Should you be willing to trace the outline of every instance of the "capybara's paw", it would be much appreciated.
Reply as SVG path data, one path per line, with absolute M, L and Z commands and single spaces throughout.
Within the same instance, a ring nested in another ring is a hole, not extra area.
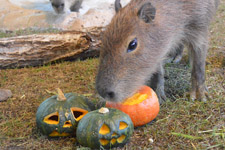
M 164 90 L 163 90 L 159 88 L 156 90 L 156 91 L 159 101 L 160 104 L 163 104 L 166 100 L 167 98 L 165 94 Z
M 207 99 L 211 98 L 209 96 L 207 87 L 205 85 L 200 87 L 199 87 L 194 90 L 193 89 L 190 93 L 190 98 L 192 101 L 199 100 L 203 102 L 207 102 Z

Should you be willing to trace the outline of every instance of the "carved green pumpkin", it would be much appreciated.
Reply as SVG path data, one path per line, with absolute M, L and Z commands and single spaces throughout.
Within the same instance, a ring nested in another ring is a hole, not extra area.
M 65 96 L 59 88 L 58 90 L 58 95 L 53 96 L 47 99 L 43 102 L 40 105 L 38 109 L 36 114 L 36 118 L 37 128 L 44 134 L 50 137 L 58 137 L 69 136 L 73 135 L 79 121 L 90 111 L 94 109 L 94 105 L 90 102 L 89 103 L 88 99 L 82 96 L 78 95 L 74 93 L 66 93 Z
M 96 149 L 105 148 L 107 148 L 106 149 L 125 145 L 131 136 L 133 132 L 134 128 L 132 121 L 128 115 L 119 110 L 112 108 L 101 108 L 101 109 L 90 112 L 83 117 L 80 121 L 77 128 L 76 135 L 77 140 L 81 145 Z

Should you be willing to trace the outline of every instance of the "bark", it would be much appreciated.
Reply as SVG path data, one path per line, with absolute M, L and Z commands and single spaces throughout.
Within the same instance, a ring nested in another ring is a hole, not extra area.
M 95 57 L 99 56 L 99 47 L 101 43 L 100 38 L 99 38 L 103 28 L 92 28 L 85 31 L 86 32 L 70 31 L 66 31 L 58 33 L 40 34 L 21 36 L 16 37 L 4 38 L 0 39 L 0 68 L 19 68 L 29 66 L 38 66 L 54 62 L 65 60 L 74 60 L 79 59 L 83 60 L 89 57 Z

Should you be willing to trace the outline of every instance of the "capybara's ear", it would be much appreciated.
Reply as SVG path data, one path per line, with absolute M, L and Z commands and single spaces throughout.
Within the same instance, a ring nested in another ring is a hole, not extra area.
M 115 8 L 116 14 L 122 7 L 122 6 L 120 2 L 120 0 L 115 0 Z
M 156 12 L 156 10 L 154 6 L 151 6 L 153 5 L 149 2 L 144 4 L 140 7 L 140 8 L 138 12 L 138 17 L 144 21 L 145 23 L 149 23 L 154 20 Z

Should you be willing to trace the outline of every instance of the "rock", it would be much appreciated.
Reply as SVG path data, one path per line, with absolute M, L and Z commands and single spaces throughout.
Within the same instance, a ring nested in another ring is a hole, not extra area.
M 2 5 L 0 5 L 0 29 L 13 30 L 17 30 L 36 27 L 37 28 L 46 28 L 51 27 L 60 29 L 65 30 L 74 30 L 80 31 L 87 27 L 100 27 L 104 26 L 109 23 L 114 13 L 115 13 L 114 8 L 111 3 L 115 3 L 113 1 L 109 2 L 107 2 L 107 6 L 109 6 L 104 9 L 98 8 L 93 8 L 93 10 L 91 6 L 87 7 L 84 11 L 82 8 L 81 13 L 76 12 L 72 12 L 63 14 L 57 14 L 53 11 L 46 11 L 34 9 L 29 9 L 25 9 L 25 5 L 24 7 L 20 7 L 17 3 L 10 3 L 10 1 L 6 0 L 2 0 Z M 39 4 L 38 0 L 33 4 Z M 98 2 L 101 7 L 101 1 Z M 88 5 L 85 2 L 84 5 Z M 11 1 L 14 2 L 18 2 L 16 1 Z M 29 5 L 27 4 L 28 8 Z M 50 1 L 47 2 L 50 3 Z
M 12 97 L 12 93 L 11 90 L 4 89 L 0 89 L 0 103 L 1 101 L 5 101 L 9 98 Z

